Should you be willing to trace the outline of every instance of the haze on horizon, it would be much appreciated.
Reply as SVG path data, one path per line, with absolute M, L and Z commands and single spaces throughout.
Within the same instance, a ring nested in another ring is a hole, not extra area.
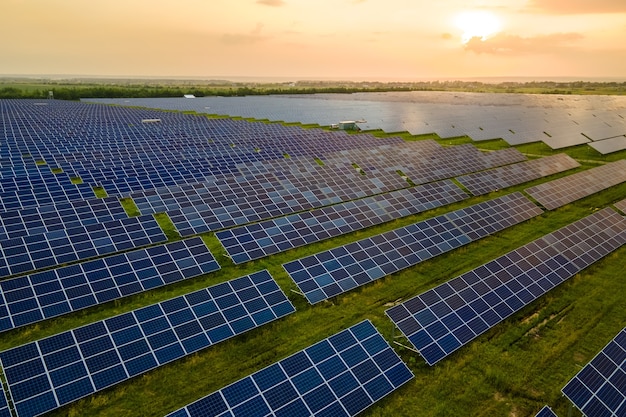
M 75 74 L 101 76 L 192 77 L 205 76 L 395 80 L 438 78 L 535 77 L 626 78 L 626 0 L 444 0 L 427 2 L 410 0 L 200 0 L 161 1 L 149 0 L 90 2 L 79 0 L 3 0 L 0 15 L 0 74 Z

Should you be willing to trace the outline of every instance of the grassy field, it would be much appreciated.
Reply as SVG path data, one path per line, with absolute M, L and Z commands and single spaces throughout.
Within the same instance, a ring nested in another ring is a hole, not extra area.
M 583 163 L 579 169 L 465 201 L 241 265 L 232 264 L 212 232 L 202 236 L 222 267 L 220 271 L 5 333 L 0 336 L 0 349 L 6 349 L 267 268 L 297 309 L 294 314 L 216 345 L 52 412 L 50 416 L 161 416 L 198 399 L 364 319 L 370 319 L 390 343 L 395 331 L 383 312 L 390 306 L 453 278 L 488 261 L 626 197 L 626 184 L 616 186 L 483 239 L 314 306 L 292 291 L 294 285 L 282 267 L 283 263 L 499 196 L 606 162 L 626 157 L 626 151 L 603 157 L 587 146 L 570 148 L 566 152 Z M 626 257 L 626 246 L 617 251 L 553 290 L 433 367 L 428 366 L 418 354 L 396 346 L 396 350 L 415 374 L 416 378 L 364 412 L 363 416 L 461 417 L 532 416 L 547 403 L 561 416 L 569 416 L 569 402 L 559 391 L 626 323 Z M 412 137 L 404 133 L 405 140 L 437 139 L 445 146 L 471 142 L 470 138 L 442 139 L 431 136 Z M 533 155 L 548 155 L 555 152 L 542 145 L 521 145 L 518 150 Z M 157 214 L 157 218 L 171 240 L 180 239 L 166 214 Z M 491 150 L 509 147 L 504 141 L 475 142 L 480 149 Z M 138 215 L 137 207 L 126 198 L 123 203 L 129 215 Z

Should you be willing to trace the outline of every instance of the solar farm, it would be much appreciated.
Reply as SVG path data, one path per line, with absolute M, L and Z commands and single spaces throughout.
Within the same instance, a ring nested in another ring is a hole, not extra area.
M 619 137 L 626 133 L 622 103 L 593 98 L 570 107 L 569 117 L 559 109 L 536 109 L 517 115 L 518 130 L 540 140 L 522 140 L 497 132 L 514 121 L 495 102 L 464 114 L 464 124 L 440 121 L 438 129 L 423 121 L 455 108 L 449 103 L 420 104 L 409 129 L 397 120 L 367 127 L 410 134 L 353 133 L 328 128 L 341 105 L 352 105 L 354 118 L 372 109 L 372 102 L 361 96 L 335 100 L 309 98 L 258 98 L 262 105 L 246 114 L 251 98 L 174 100 L 0 100 L 0 416 L 309 416 L 626 416 L 626 281 L 626 158 Z M 377 115 L 386 120 L 400 108 L 392 94 Z M 594 104 L 594 121 L 581 109 Z M 258 109 L 276 112 L 266 117 Z

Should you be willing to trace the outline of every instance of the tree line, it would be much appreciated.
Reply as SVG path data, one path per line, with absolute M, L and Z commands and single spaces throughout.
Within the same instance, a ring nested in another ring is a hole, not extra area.
M 462 91 L 485 92 L 527 92 L 549 94 L 626 94 L 626 82 L 585 82 L 581 81 L 567 82 L 534 81 L 530 82 L 505 82 L 493 84 L 471 81 L 447 81 L 395 82 L 386 83 L 378 82 L 323 82 L 301 81 L 292 85 L 281 84 L 208 86 L 204 85 L 151 85 L 147 84 L 121 85 L 92 84 L 88 85 L 52 84 L 43 88 L 34 88 L 26 84 L 24 88 L 13 85 L 3 87 L 0 80 L 0 99 L 14 99 L 23 98 L 40 99 L 48 97 L 49 91 L 53 92 L 54 98 L 65 100 L 78 100 L 82 98 L 136 98 L 181 97 L 185 94 L 192 94 L 197 97 L 214 96 L 240 96 L 282 94 L 345 93 L 368 92 L 423 91 Z

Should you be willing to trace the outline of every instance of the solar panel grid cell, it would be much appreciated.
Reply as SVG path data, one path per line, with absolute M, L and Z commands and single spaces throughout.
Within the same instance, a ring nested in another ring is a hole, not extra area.
M 581 410 L 586 416 L 622 416 L 626 414 L 626 328 L 624 328 L 579 372 L 565 386 L 562 390 L 563 394 L 571 400 L 577 408 Z
M 436 363 L 559 284 L 626 243 L 626 220 L 611 209 L 604 209 L 513 251 L 386 311 L 388 316 L 431 366 Z
M 193 417 L 253 415 L 266 416 L 302 416 L 306 415 L 327 416 L 354 416 L 414 378 L 411 372 L 369 321 L 363 321 L 232 384 L 168 415 Z
M 46 412 L 147 371 L 294 312 L 294 308 L 267 271 L 260 271 L 243 277 L 98 322 L 2 352 L 0 358 L 17 413 L 20 417 L 33 416 Z
M 509 195 L 404 227 L 284 264 L 284 268 L 310 303 L 314 304 L 433 257 L 510 226 L 539 215 L 542 211 L 519 193 Z

